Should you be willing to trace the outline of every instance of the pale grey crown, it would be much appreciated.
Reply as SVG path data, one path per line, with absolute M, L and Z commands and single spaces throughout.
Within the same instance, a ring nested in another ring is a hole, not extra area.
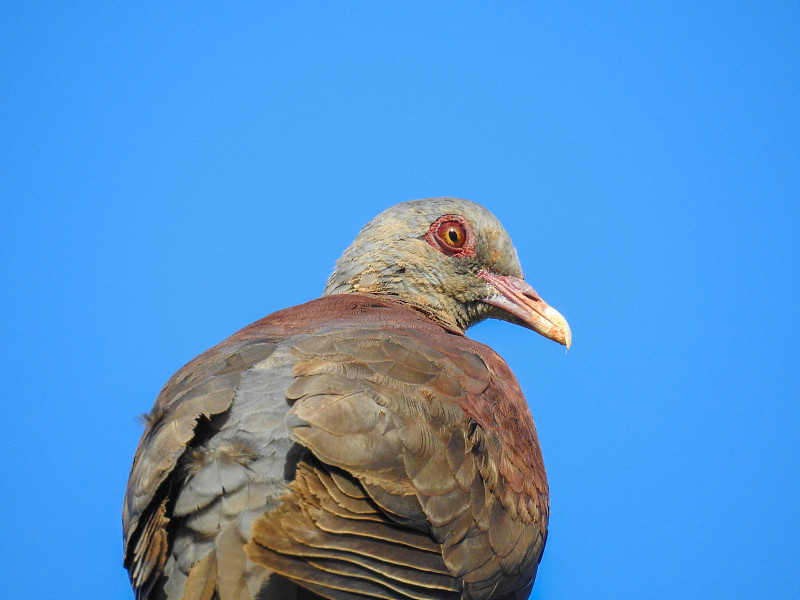
M 335 269 L 328 281 L 323 295 L 354 293 L 385 295 L 426 311 L 439 320 L 463 330 L 479 321 L 489 317 L 505 317 L 502 313 L 481 301 L 497 292 L 477 275 L 483 270 L 522 278 L 522 270 L 510 237 L 495 216 L 485 208 L 471 201 L 457 198 L 442 197 L 409 201 L 394 206 L 379 214 L 366 225 L 336 263 Z M 475 254 L 470 256 L 448 256 L 429 244 L 425 238 L 434 222 L 443 215 L 459 215 L 472 226 L 476 243 Z

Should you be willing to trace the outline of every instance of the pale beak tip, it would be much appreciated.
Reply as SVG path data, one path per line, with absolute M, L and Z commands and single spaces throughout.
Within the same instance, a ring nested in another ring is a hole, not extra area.
M 569 350 L 571 346 L 572 340 L 571 330 L 567 321 L 558 311 L 549 306 L 542 313 L 545 318 L 552 324 L 551 335 L 545 335 L 555 341 L 562 344 Z

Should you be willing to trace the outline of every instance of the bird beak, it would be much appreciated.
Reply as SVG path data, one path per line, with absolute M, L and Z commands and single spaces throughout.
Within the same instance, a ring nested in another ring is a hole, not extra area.
M 564 345 L 569 349 L 571 342 L 571 333 L 568 323 L 562 315 L 543 301 L 532 287 L 520 278 L 481 271 L 478 275 L 486 280 L 498 293 L 482 301 L 486 303 L 501 308 L 517 318 L 523 325 L 552 340 Z

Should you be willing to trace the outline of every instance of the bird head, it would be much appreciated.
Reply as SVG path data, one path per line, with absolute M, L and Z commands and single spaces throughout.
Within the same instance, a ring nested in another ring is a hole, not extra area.
M 530 285 L 525 282 L 516 251 L 508 234 L 494 215 L 477 203 L 457 198 L 430 198 L 401 203 L 384 211 L 367 224 L 337 262 L 336 267 L 327 284 L 324 294 L 361 293 L 388 296 L 423 311 L 449 327 L 462 331 L 487 317 L 506 320 L 529 328 L 569 348 L 572 332 L 563 316 L 544 302 Z

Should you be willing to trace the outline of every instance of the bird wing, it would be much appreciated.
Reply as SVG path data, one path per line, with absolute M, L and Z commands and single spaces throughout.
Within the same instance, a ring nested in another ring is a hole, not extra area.
M 186 531 L 187 516 L 207 516 L 218 508 L 220 498 L 227 496 L 226 504 L 230 505 L 231 492 L 249 485 L 248 473 L 242 473 L 242 460 L 230 460 L 238 448 L 219 432 L 229 426 L 235 397 L 245 395 L 242 387 L 253 379 L 252 367 L 265 362 L 277 349 L 277 340 L 264 336 L 241 336 L 238 340 L 235 336 L 196 358 L 176 373 L 161 391 L 152 411 L 145 417 L 146 427 L 135 456 L 129 479 L 123 510 L 124 560 L 138 598 L 146 598 L 164 573 L 171 574 L 176 586 L 181 584 L 187 570 L 186 559 L 176 565 L 176 538 Z M 274 390 L 271 398 L 266 385 L 261 399 L 266 405 L 284 403 L 282 390 Z M 208 540 L 198 540 L 198 547 L 188 549 L 182 554 L 207 554 L 210 547 Z M 265 434 L 285 438 L 287 448 L 291 446 L 284 428 L 273 427 Z M 222 516 L 212 514 L 206 529 L 217 529 Z M 269 384 L 276 377 L 261 377 Z M 232 484 L 236 475 L 239 479 L 237 489 Z M 210 442 L 216 442 L 216 447 L 208 448 Z M 242 445 L 239 452 L 248 450 Z
M 272 315 L 238 333 L 188 364 L 166 384 L 150 416 L 132 468 L 124 510 L 126 562 L 138 598 L 281 598 L 290 583 L 332 599 L 379 598 L 475 598 L 527 596 L 543 548 L 547 522 L 546 483 L 533 424 L 519 388 L 504 362 L 486 347 L 446 331 L 414 311 L 369 297 L 328 297 Z
M 293 436 L 313 455 L 299 463 L 297 475 L 279 508 L 257 518 L 247 556 L 322 595 L 334 599 L 383 598 L 507 597 L 518 594 L 527 597 L 543 547 L 547 523 L 546 487 L 531 494 L 519 476 L 516 491 L 507 476 L 516 470 L 512 446 L 528 445 L 527 468 L 536 467 L 538 449 L 534 431 L 525 439 L 505 442 L 492 412 L 509 410 L 505 405 L 470 415 L 472 406 L 495 397 L 499 389 L 488 364 L 501 360 L 486 348 L 441 330 L 333 328 L 301 339 L 293 346 L 295 379 L 286 394 L 293 404 L 289 420 Z M 532 422 L 523 400 L 525 415 L 514 415 L 516 424 Z M 476 419 L 490 417 L 483 427 Z M 543 479 L 543 470 L 532 477 Z

